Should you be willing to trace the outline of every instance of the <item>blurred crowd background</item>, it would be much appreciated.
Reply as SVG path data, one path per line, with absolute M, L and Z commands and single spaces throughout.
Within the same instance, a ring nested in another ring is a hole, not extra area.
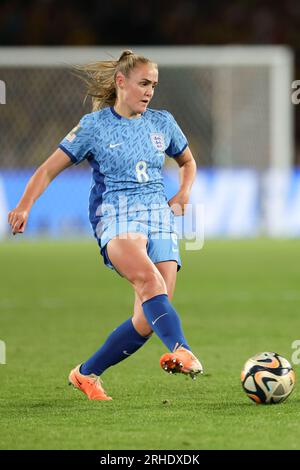
M 29 0 L 25 2 L 20 0 L 5 0 L 0 3 L 0 41 L 2 45 L 116 45 L 127 43 L 143 45 L 228 44 L 288 44 L 300 52 L 299 22 L 300 18 L 300 2 L 293 0 L 278 1 L 272 0 L 211 0 L 207 2 L 196 0 L 155 0 L 148 1 L 124 0 L 89 0 L 84 2 L 72 0 Z
M 0 5 L 0 46 L 91 46 L 118 45 L 122 46 L 147 45 L 248 45 L 287 45 L 292 48 L 295 58 L 295 79 L 300 78 L 300 2 L 293 0 L 280 1 L 268 0 L 212 0 L 205 2 L 198 0 L 153 0 L 148 2 L 133 0 L 88 0 L 84 2 L 73 0 L 29 0 L 25 2 L 20 0 L 1 0 Z M 300 165 L 300 110 L 295 106 L 295 137 L 296 143 L 295 164 Z

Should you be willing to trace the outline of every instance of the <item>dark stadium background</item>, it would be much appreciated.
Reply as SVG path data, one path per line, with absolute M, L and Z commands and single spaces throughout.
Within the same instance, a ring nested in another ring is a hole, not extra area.
M 20 0 L 1 0 L 0 5 L 0 46 L 64 46 L 143 45 L 251 45 L 289 45 L 295 54 L 295 79 L 300 79 L 300 3 L 294 0 L 279 1 L 267 0 L 211 0 L 207 2 L 192 0 L 165 0 L 139 1 L 135 0 L 87 1 L 31 0 L 24 2 Z M 295 106 L 295 137 L 296 141 L 295 164 L 300 165 L 300 106 Z

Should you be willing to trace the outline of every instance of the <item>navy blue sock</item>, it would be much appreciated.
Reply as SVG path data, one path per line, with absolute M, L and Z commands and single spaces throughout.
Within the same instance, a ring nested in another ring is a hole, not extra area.
M 159 337 L 171 352 L 179 346 L 182 346 L 190 350 L 183 333 L 180 320 L 178 314 L 169 301 L 167 294 L 160 294 L 144 302 L 142 305 L 144 313 L 149 324 L 153 330 Z
M 136 331 L 132 323 L 132 318 L 129 318 L 115 329 L 109 336 L 99 350 L 96 351 L 86 362 L 81 365 L 80 372 L 85 375 L 93 374 L 100 375 L 109 367 L 120 362 L 128 357 L 138 350 L 145 343 L 149 337 L 143 337 Z

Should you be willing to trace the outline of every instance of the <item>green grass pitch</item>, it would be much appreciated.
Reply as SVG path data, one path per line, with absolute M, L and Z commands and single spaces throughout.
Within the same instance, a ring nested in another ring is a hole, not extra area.
M 205 374 L 194 381 L 182 375 L 170 376 L 159 368 L 159 357 L 167 350 L 155 336 L 137 354 L 105 372 L 103 376 L 105 389 L 114 399 L 110 402 L 90 402 L 83 394 L 67 386 L 67 377 L 70 369 L 85 359 L 98 348 L 112 329 L 132 314 L 133 293 L 126 281 L 103 266 L 95 241 L 25 241 L 20 238 L 0 244 L 0 339 L 6 343 L 6 364 L 0 364 L 0 449 L 168 449 L 300 449 L 300 388 L 298 383 L 285 404 L 266 406 L 253 404 L 240 388 L 239 373 L 246 359 L 260 351 L 274 350 L 290 360 L 293 353 L 292 342 L 300 337 L 300 240 L 280 240 L 208 241 L 200 252 L 182 252 L 184 267 L 179 274 L 174 304 L 180 314 L 186 335 L 193 350 L 204 364 Z M 299 366 L 295 366 L 296 375 L 300 378 Z

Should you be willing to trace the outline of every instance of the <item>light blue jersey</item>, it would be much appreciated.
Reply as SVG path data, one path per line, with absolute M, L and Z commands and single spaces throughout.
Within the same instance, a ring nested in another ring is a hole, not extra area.
M 138 212 L 140 219 L 150 210 L 159 212 L 166 211 L 170 215 L 170 210 L 165 193 L 162 175 L 162 169 L 166 154 L 171 157 L 175 157 L 181 154 L 187 146 L 187 140 L 170 112 L 148 109 L 138 118 L 127 119 L 121 116 L 115 112 L 114 108 L 107 107 L 99 111 L 84 115 L 80 122 L 62 141 L 59 146 L 70 158 L 76 165 L 86 159 L 92 167 L 92 182 L 89 201 L 89 213 L 90 221 L 98 240 L 102 238 L 100 246 L 104 247 L 111 235 L 102 237 L 103 233 L 108 231 L 112 217 L 129 220 Z M 170 226 L 165 228 L 165 224 L 160 222 L 160 231 L 173 232 L 173 223 L 171 219 Z

